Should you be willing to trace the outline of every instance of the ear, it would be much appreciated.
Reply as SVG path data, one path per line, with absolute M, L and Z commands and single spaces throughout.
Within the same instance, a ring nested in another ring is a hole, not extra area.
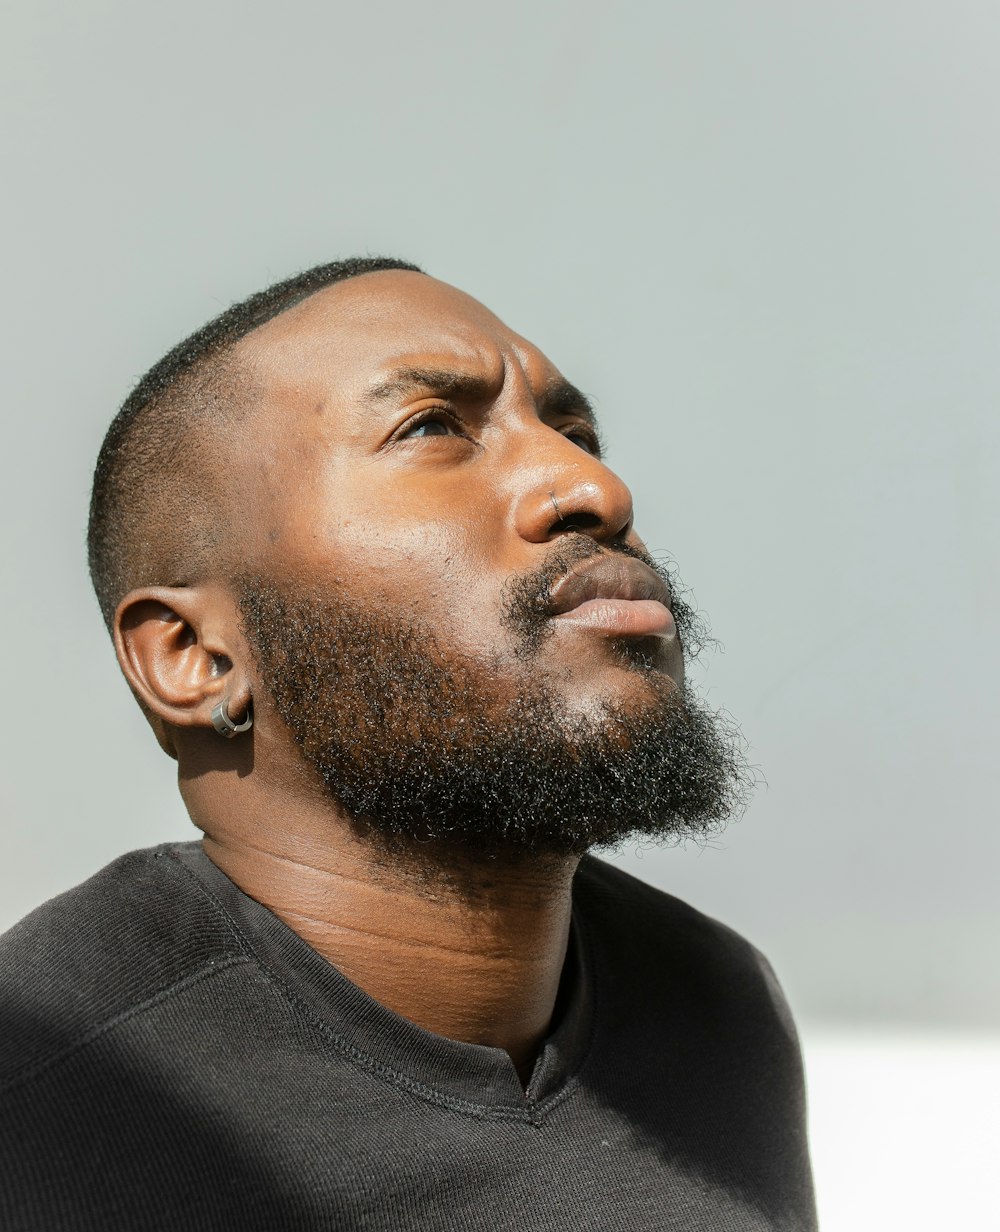
M 176 756 L 169 728 L 212 728 L 211 710 L 225 697 L 229 714 L 235 718 L 245 713 L 251 702 L 250 683 L 238 666 L 243 649 L 232 602 L 224 592 L 213 587 L 144 587 L 131 592 L 122 599 L 115 614 L 114 637 L 120 666 L 139 702 L 150 717 L 159 740 L 168 753 Z

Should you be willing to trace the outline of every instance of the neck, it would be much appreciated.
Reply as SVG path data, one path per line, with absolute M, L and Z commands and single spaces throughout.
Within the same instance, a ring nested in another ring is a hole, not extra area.
M 433 862 L 425 853 L 419 866 L 403 857 L 389 857 L 358 836 L 326 806 L 319 817 L 285 807 L 249 812 L 224 824 L 206 824 L 191 810 L 205 831 L 205 853 L 248 895 L 267 907 L 347 977 L 383 1005 L 431 1032 L 460 1041 L 506 1049 L 525 1085 L 551 1022 L 568 942 L 575 858 L 482 865 L 441 852 Z M 281 828 L 261 820 L 261 815 L 282 817 Z

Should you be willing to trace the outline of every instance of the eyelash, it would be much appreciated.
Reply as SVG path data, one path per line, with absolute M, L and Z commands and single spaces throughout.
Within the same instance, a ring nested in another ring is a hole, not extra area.
M 431 407 L 421 412 L 403 425 L 396 435 L 396 441 L 403 441 L 408 439 L 411 432 L 428 422 L 437 421 L 446 423 L 455 430 L 457 435 L 470 439 L 466 431 L 466 424 L 449 409 L 444 407 Z M 602 457 L 602 445 L 596 430 L 585 424 L 572 425 L 572 430 L 563 433 L 569 440 L 579 438 L 581 446 L 596 457 Z
M 600 458 L 603 453 L 602 443 L 596 430 L 587 425 L 574 425 L 572 431 L 562 433 L 569 439 L 582 438 L 585 448 L 594 456 Z
M 466 436 L 465 425 L 455 414 L 445 407 L 429 407 L 405 423 L 397 434 L 396 440 L 405 440 L 410 432 L 426 423 L 436 421 L 444 422 L 456 430 L 459 435 Z

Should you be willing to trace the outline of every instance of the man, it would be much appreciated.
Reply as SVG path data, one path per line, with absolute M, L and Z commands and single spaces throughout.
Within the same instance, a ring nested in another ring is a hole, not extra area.
M 176 348 L 141 381 L 110 428 L 97 466 L 90 521 L 90 569 L 124 674 L 164 750 L 177 760 L 181 793 L 203 841 L 132 853 L 26 919 L 1 944 L 3 1228 L 474 1229 L 801 1229 L 814 1227 L 798 1048 L 786 1007 L 765 959 L 728 929 L 586 854 L 635 833 L 663 837 L 703 832 L 740 805 L 746 779 L 736 740 L 685 687 L 683 647 L 696 636 L 690 616 L 633 531 L 630 492 L 602 462 L 591 407 L 542 354 L 472 299 L 401 262 L 368 258 L 316 268 L 239 304 Z

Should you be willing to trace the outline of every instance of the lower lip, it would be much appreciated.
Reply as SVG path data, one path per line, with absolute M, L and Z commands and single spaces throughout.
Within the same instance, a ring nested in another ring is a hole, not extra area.
M 654 600 L 593 599 L 584 602 L 575 608 L 552 618 L 554 622 L 586 628 L 615 637 L 676 636 L 676 627 L 672 613 L 663 603 Z

